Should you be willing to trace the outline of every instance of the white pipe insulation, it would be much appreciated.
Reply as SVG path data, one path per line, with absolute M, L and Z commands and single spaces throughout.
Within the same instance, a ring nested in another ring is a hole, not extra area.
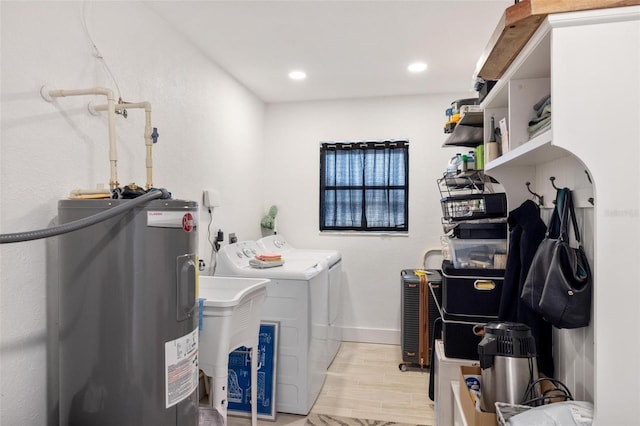
M 151 112 L 152 110 L 150 102 L 127 103 L 119 103 L 114 106 L 115 110 L 120 111 L 127 109 L 144 109 L 146 118 L 144 135 L 146 150 L 146 175 L 147 179 L 145 189 L 150 190 L 153 186 L 153 181 L 152 148 L 153 144 L 152 137 L 152 133 L 153 129 L 151 121 Z M 108 109 L 108 105 L 89 105 L 89 111 L 103 111 Z
M 107 88 L 99 87 L 84 89 L 61 90 L 63 89 L 49 90 L 44 85 L 40 91 L 43 98 L 49 102 L 51 102 L 53 98 L 73 96 L 96 95 L 101 95 L 106 96 L 108 102 L 106 108 L 108 112 L 109 140 L 110 181 L 109 185 L 112 190 L 117 188 L 119 185 L 117 177 L 117 152 L 116 137 L 115 114 L 115 106 L 116 102 L 112 90 Z

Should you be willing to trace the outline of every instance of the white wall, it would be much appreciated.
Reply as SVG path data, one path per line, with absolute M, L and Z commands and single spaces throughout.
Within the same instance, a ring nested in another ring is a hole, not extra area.
M 250 238 L 257 238 L 259 234 L 261 188 L 255 185 L 261 175 L 264 104 L 225 73 L 155 14 L 151 3 L 133 2 L 85 2 L 87 27 L 115 77 L 125 101 L 150 101 L 153 108 L 153 125 L 158 127 L 160 138 L 154 148 L 155 186 L 168 188 L 176 198 L 200 200 L 202 188 L 214 188 L 220 191 L 224 203 L 214 211 L 212 229 L 222 228 Z M 117 89 L 99 60 L 93 57 L 91 47 L 82 25 L 82 2 L 2 2 L 0 6 L 1 20 L 1 138 L 0 232 L 7 233 L 48 227 L 57 215 L 57 200 L 65 198 L 73 188 L 93 188 L 98 183 L 107 184 L 109 178 L 106 117 L 94 117 L 87 112 L 88 101 L 105 99 L 89 97 L 60 99 L 52 104 L 45 102 L 38 93 L 45 83 L 55 88 L 72 89 L 101 86 Z M 49 286 L 55 286 L 55 246 L 50 240 L 0 245 L 0 425 L 42 425 L 47 423 L 47 371 L 51 376 L 56 369 L 47 369 L 47 364 L 55 361 L 47 351 L 47 316 L 52 314 L 45 300 L 55 298 Z M 120 184 L 145 184 L 144 147 L 144 113 L 140 110 L 131 110 L 128 119 L 117 118 Z M 200 236 L 201 255 L 207 258 L 206 231 L 208 213 L 201 209 Z
M 343 253 L 343 323 L 345 340 L 396 343 L 400 342 L 400 270 L 421 267 L 425 250 L 440 246 L 439 238 L 442 234 L 440 196 L 435 182 L 446 168 L 447 160 L 460 149 L 442 149 L 445 109 L 454 100 L 470 96 L 465 93 L 433 96 L 417 96 L 280 104 L 269 104 L 266 111 L 266 151 L 268 184 L 264 189 L 264 210 L 273 204 L 278 206 L 277 226 L 279 231 L 294 247 L 336 249 Z M 319 145 L 321 141 L 383 139 L 405 139 L 410 141 L 410 169 L 409 236 L 320 234 L 318 221 L 319 201 Z

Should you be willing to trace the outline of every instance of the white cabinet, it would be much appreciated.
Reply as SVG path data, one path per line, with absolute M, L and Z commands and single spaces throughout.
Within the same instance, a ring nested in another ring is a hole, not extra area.
M 459 381 L 460 375 L 460 366 L 478 365 L 478 361 L 463 359 L 447 358 L 444 353 L 444 345 L 442 340 L 435 340 L 434 351 L 435 349 L 434 364 L 432 367 L 432 374 L 434 374 L 434 391 L 435 415 L 436 425 L 443 426 L 454 424 L 454 396 L 451 391 L 451 381 Z
M 636 424 L 640 416 L 640 389 L 637 385 L 640 369 L 637 359 L 640 349 L 640 333 L 635 330 L 640 310 L 640 274 L 636 267 L 640 258 L 640 6 L 625 7 L 549 15 L 482 104 L 485 110 L 485 142 L 489 139 L 490 116 L 494 115 L 496 124 L 503 117 L 508 120 L 511 146 L 502 156 L 485 164 L 485 171 L 503 184 L 508 195 L 509 211 L 531 197 L 524 184 L 530 181 L 532 190 L 545 196 L 545 207 L 551 207 L 556 192 L 548 178 L 555 176 L 557 186 L 571 188 L 578 208 L 584 243 L 594 274 L 593 312 L 591 325 L 585 329 L 555 331 L 554 348 L 557 376 L 570 387 L 577 399 L 592 400 L 595 405 L 595 424 Z M 529 141 L 526 130 L 533 105 L 548 92 L 552 100 L 552 128 Z
M 462 409 L 459 392 L 460 386 L 460 381 L 459 380 L 450 382 L 451 388 L 451 395 L 453 402 L 453 426 L 468 426 L 464 413 Z

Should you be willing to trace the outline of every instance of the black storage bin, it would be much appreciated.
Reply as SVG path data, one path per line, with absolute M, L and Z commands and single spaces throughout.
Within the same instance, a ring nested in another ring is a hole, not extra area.
M 494 223 L 490 222 L 488 223 L 459 223 L 453 230 L 453 236 L 460 239 L 507 239 L 507 223 Z
M 441 199 L 441 203 L 444 219 L 453 221 L 484 218 L 501 217 L 506 217 L 507 211 L 507 202 L 505 193 L 483 193 L 479 194 L 473 194 L 453 196 L 446 197 Z
M 480 104 L 493 88 L 497 82 L 497 80 L 488 80 L 484 82 L 484 84 L 479 88 L 478 93 L 478 101 Z
M 445 314 L 442 320 L 442 334 L 445 356 L 449 358 L 479 360 L 478 349 L 478 345 L 484 336 L 484 325 L 495 319 L 484 317 L 462 317 Z
M 444 314 L 466 317 L 484 317 L 488 321 L 497 319 L 505 273 L 505 269 L 456 269 L 450 261 L 444 260 L 442 266 L 443 287 L 442 304 Z

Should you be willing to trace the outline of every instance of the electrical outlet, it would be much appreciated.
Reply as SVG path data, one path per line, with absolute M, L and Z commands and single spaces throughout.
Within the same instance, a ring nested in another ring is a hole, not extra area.
M 204 190 L 203 193 L 203 206 L 209 208 L 215 207 L 219 207 L 220 205 L 220 196 L 218 191 L 216 190 Z
M 207 190 L 204 190 L 203 193 L 203 206 L 208 208 L 212 207 L 211 204 L 211 191 Z

